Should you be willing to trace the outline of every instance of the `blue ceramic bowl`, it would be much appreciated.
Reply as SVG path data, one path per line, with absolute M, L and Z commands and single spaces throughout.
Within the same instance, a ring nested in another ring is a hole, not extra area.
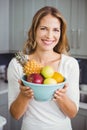
M 47 101 L 52 99 L 53 97 L 54 92 L 58 89 L 63 88 L 66 81 L 66 79 L 64 82 L 56 84 L 52 85 L 54 84 L 50 85 L 52 84 L 48 85 L 44 84 L 46 85 L 43 84 L 37 84 L 29 82 L 26 81 L 26 77 L 24 75 L 21 80 L 22 80 L 22 81 L 25 86 L 29 86 L 34 92 L 34 98 L 39 101 Z

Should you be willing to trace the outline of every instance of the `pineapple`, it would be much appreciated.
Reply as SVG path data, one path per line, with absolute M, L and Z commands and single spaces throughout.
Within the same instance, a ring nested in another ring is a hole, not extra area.
M 20 64 L 21 64 L 23 68 L 23 73 L 24 71 L 25 75 L 29 75 L 33 73 L 40 73 L 43 66 L 37 62 L 33 59 L 32 60 L 28 60 L 25 55 L 21 52 L 17 52 L 19 53 L 16 53 L 16 58 Z

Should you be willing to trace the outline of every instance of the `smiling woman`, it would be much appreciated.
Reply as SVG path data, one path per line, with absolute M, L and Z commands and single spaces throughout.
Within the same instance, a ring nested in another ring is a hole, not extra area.
M 58 72 L 62 74 L 66 80 L 64 87 L 58 90 L 58 89 L 55 90 L 52 95 L 52 99 L 47 101 L 42 102 L 40 101 L 35 100 L 35 92 L 30 87 L 26 87 L 21 80 L 24 74 L 23 68 L 16 58 L 13 58 L 10 63 L 8 69 L 8 75 L 9 97 L 9 106 L 10 112 L 13 117 L 18 120 L 19 119 L 23 116 L 23 120 L 21 130 L 54 130 L 52 129 L 59 130 L 72 130 L 71 121 L 70 123 L 70 118 L 73 118 L 77 114 L 79 106 L 79 68 L 77 60 L 72 57 L 68 56 L 69 47 L 67 38 L 66 33 L 66 23 L 62 15 L 59 11 L 59 10 L 53 7 L 47 6 L 46 6 L 37 11 L 37 12 L 33 18 L 31 27 L 30 28 L 28 34 L 28 38 L 25 43 L 23 51 L 24 58 L 25 56 L 27 60 L 30 61 L 34 60 L 39 63 L 44 67 L 45 66 L 50 66 L 55 70 L 53 71 Z M 44 91 L 40 91 L 37 86 L 35 89 L 40 92 L 40 94 Z M 48 92 L 49 94 L 51 89 L 51 87 Z M 44 83 L 42 87 L 45 87 Z M 41 97 L 43 97 L 42 94 Z

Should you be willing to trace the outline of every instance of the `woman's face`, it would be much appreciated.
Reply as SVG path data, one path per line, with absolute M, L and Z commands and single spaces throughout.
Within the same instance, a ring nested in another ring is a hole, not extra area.
M 38 49 L 47 50 L 53 50 L 53 49 L 57 44 L 60 38 L 61 33 L 60 26 L 60 20 L 59 20 L 55 17 L 51 15 L 46 15 L 48 16 L 43 17 L 41 20 L 36 32 L 36 37 L 37 49 L 40 48 Z

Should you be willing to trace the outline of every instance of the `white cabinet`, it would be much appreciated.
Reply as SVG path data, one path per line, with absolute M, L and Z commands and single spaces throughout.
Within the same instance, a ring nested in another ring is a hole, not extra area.
M 10 3 L 10 7 L 9 11 L 10 9 L 9 14 L 9 24 L 10 26 L 9 27 L 10 31 L 9 36 L 10 34 L 9 39 L 9 50 L 12 51 L 17 50 L 21 50 L 22 49 L 22 45 L 24 41 L 24 1 L 22 0 L 10 0 L 9 5 Z
M 77 0 L 75 1 L 71 0 L 71 18 L 70 23 L 71 21 L 71 27 L 69 31 L 69 39 L 71 50 L 71 54 L 74 55 L 81 56 L 79 55 L 83 56 L 87 56 L 87 52 L 86 47 L 87 49 L 87 44 L 86 40 L 87 34 L 86 24 L 87 22 L 86 17 L 87 19 L 86 14 L 86 10 L 87 10 L 86 6 L 87 4 L 86 0 Z
M 9 50 L 9 0 L 0 0 L 0 53 L 8 52 Z

